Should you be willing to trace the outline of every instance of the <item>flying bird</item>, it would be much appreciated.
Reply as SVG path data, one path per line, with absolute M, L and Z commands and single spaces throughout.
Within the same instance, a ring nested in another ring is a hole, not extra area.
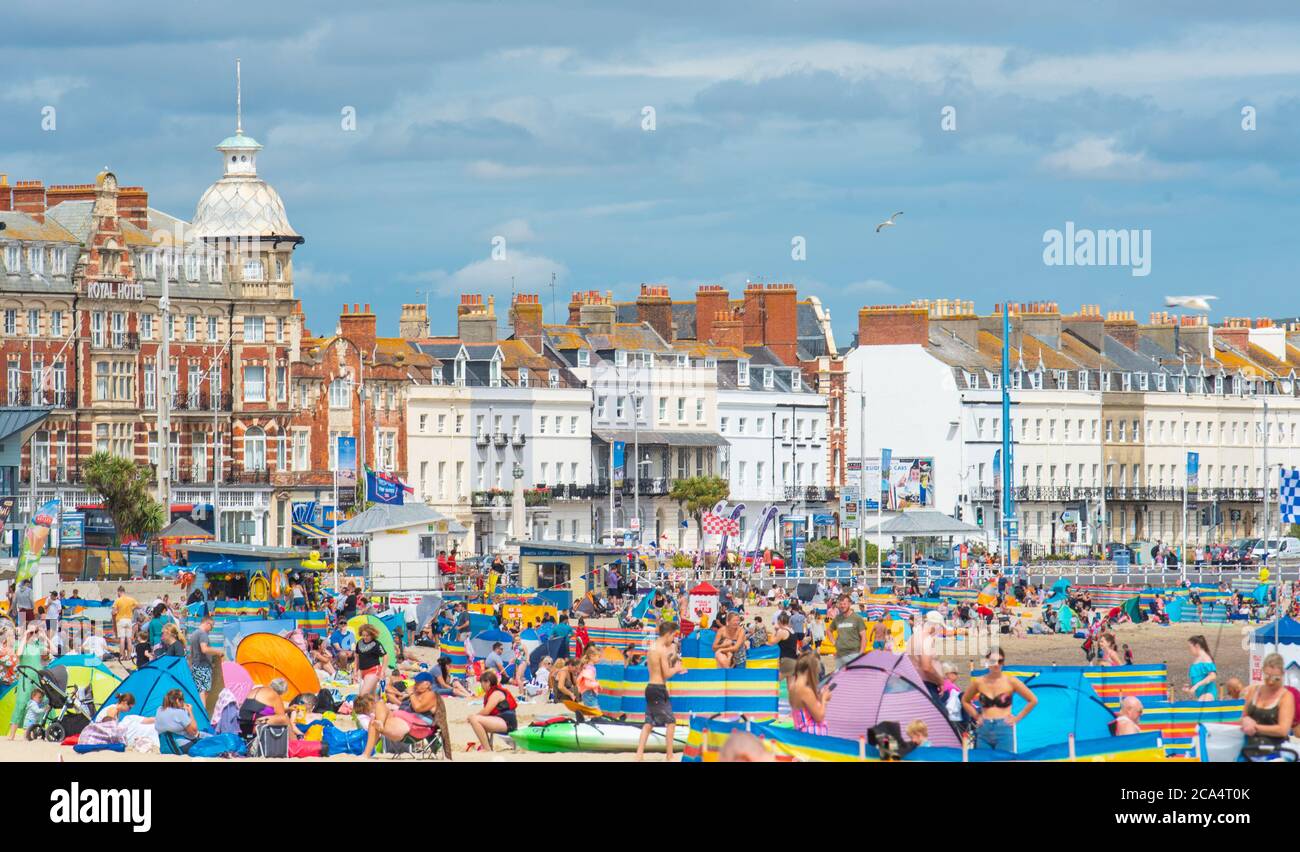
M 1210 301 L 1217 299 L 1215 295 L 1198 295 L 1194 296 L 1165 296 L 1165 307 L 1183 308 L 1189 310 L 1207 312 L 1211 311 Z
M 877 234 L 884 228 L 894 226 L 896 217 L 903 215 L 903 211 L 898 211 L 891 216 L 888 220 L 878 224 L 875 230 Z

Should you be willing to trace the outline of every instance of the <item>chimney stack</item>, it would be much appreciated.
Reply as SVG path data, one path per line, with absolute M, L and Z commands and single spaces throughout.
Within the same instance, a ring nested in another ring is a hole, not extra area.
M 148 231 L 149 227 L 148 218 L 148 195 L 145 189 L 137 186 L 131 187 L 120 187 L 118 194 L 118 214 L 120 218 L 124 219 L 142 230 Z
M 0 173 L 0 212 L 7 212 L 12 210 L 12 188 L 8 182 L 8 175 Z
M 1077 313 L 1062 318 L 1062 325 L 1066 329 L 1100 353 L 1102 349 L 1105 322 L 1098 304 L 1083 304 Z
M 45 190 L 42 180 L 33 181 L 18 181 L 12 191 L 12 211 L 25 214 L 40 223 L 44 223 L 46 209 Z
M 410 341 L 418 340 L 429 336 L 430 330 L 426 304 L 421 303 L 415 304 L 403 304 L 401 308 L 401 314 L 399 322 L 399 335 L 404 339 Z
M 648 323 L 669 345 L 675 341 L 675 329 L 673 320 L 671 298 L 665 285 L 651 285 L 642 283 L 636 302 L 638 322 Z
M 372 313 L 370 304 L 363 305 L 365 310 L 361 310 L 359 305 L 353 304 L 350 313 L 345 302 L 340 318 L 339 325 L 341 335 L 360 350 L 364 357 L 369 358 L 375 347 L 377 332 L 376 315 Z
M 712 331 L 711 342 L 718 346 L 728 346 L 743 349 L 744 341 L 743 319 L 739 310 L 728 309 L 716 312 L 710 320 Z M 697 323 L 699 314 L 697 305 Z
M 543 353 L 545 337 L 543 315 L 543 307 L 537 294 L 521 294 L 515 296 L 511 309 L 511 321 L 515 338 L 524 341 L 538 354 Z
M 913 307 L 924 308 L 928 311 L 929 325 L 939 331 L 948 332 L 972 348 L 978 348 L 979 319 L 973 301 L 940 299 L 938 300 L 916 300 L 911 303 Z
M 579 313 L 579 323 L 594 333 L 607 335 L 612 334 L 616 320 L 616 309 L 613 303 L 612 292 L 608 291 L 603 295 L 598 291 L 592 290 L 581 294 L 581 303 Z
M 458 316 L 458 336 L 464 343 L 493 343 L 497 341 L 494 297 L 489 296 L 485 306 L 482 294 L 462 294 L 457 310 Z
M 1106 335 L 1113 338 L 1129 349 L 1136 350 L 1138 342 L 1138 325 L 1134 317 L 1133 311 L 1109 311 L 1104 324 L 1104 330 Z
M 767 346 L 784 364 L 798 366 L 797 323 L 797 291 L 793 285 L 786 283 L 765 284 L 751 281 L 746 287 L 744 293 L 744 341 L 746 346 Z
M 925 345 L 929 338 L 929 313 L 926 308 L 907 305 L 864 306 L 859 312 L 858 344 L 864 346 L 887 345 Z
M 699 286 L 696 293 L 695 330 L 695 339 L 700 342 L 717 342 L 713 327 L 714 319 L 721 313 L 731 314 L 729 293 L 722 285 L 711 284 Z

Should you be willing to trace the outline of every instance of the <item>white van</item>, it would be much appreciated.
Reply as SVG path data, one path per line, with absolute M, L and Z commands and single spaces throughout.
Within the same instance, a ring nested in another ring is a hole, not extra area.
M 1300 558 L 1300 538 L 1294 537 L 1284 537 L 1266 540 L 1259 539 L 1251 553 L 1255 560 L 1262 561 L 1267 560 L 1271 561 L 1277 558 L 1294 559 Z

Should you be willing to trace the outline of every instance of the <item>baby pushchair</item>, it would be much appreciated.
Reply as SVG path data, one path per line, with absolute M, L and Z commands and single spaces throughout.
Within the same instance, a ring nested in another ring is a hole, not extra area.
M 68 736 L 78 734 L 91 722 L 95 711 L 91 687 L 68 686 L 68 671 L 62 666 L 55 666 L 37 671 L 29 667 L 19 667 L 24 676 L 32 678 L 48 700 L 49 706 L 44 716 L 26 730 L 27 740 L 43 738 L 50 742 L 60 743 Z

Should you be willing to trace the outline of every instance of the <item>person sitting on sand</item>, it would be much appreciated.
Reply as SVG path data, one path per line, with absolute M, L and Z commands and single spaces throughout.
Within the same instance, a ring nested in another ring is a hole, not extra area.
M 467 720 L 479 739 L 479 748 L 484 751 L 493 751 L 490 734 L 509 734 L 518 728 L 518 721 L 516 713 L 517 703 L 515 696 L 507 689 L 501 685 L 495 673 L 490 671 L 484 671 L 479 680 L 484 689 L 483 706 L 482 710 L 470 716 Z
M 775 756 L 765 749 L 761 740 L 753 734 L 743 730 L 735 730 L 728 737 L 719 751 L 718 758 L 719 762 L 775 762 Z
M 1245 686 L 1239 678 L 1231 677 L 1223 685 L 1223 690 L 1225 699 L 1242 700 L 1245 692 Z
M 907 725 L 905 732 L 905 736 L 908 742 L 914 747 L 930 747 L 928 724 L 924 720 L 916 719 Z
M 461 678 L 453 677 L 450 671 L 450 663 L 447 657 L 441 655 L 437 661 L 437 668 L 434 672 L 434 691 L 441 695 L 467 698 L 472 697 L 472 693 L 463 683 Z
M 571 701 L 580 704 L 580 697 L 577 691 L 576 680 L 578 659 L 574 658 L 563 661 L 563 666 L 558 660 L 553 673 L 552 692 L 557 702 Z
M 418 739 L 426 739 L 436 729 L 441 731 L 444 753 L 449 760 L 452 756 L 450 734 L 444 702 L 434 689 L 434 676 L 425 672 L 416 675 L 411 691 L 394 705 L 362 695 L 354 704 L 354 712 L 371 716 L 367 731 L 367 739 L 362 757 L 372 756 L 378 740 L 382 736 L 388 744 L 399 744 L 408 734 Z
M 267 724 L 286 727 L 291 738 L 298 739 L 298 733 L 291 719 L 283 698 L 288 689 L 286 680 L 278 677 L 271 680 L 269 685 L 255 686 L 241 704 L 238 712 L 241 730 L 245 736 L 251 736 L 258 726 Z
M 1143 706 L 1138 698 L 1131 696 L 1126 696 L 1121 703 L 1121 707 L 1113 726 L 1113 732 L 1115 736 L 1123 736 L 1142 733 L 1138 723 L 1143 712 Z
M 718 668 L 743 668 L 747 657 L 747 640 L 738 613 L 730 612 L 725 617 L 723 627 L 718 630 L 712 647 Z
M 550 701 L 550 684 L 551 680 L 550 673 L 554 662 L 552 658 L 547 656 L 540 661 L 538 668 L 534 673 L 532 678 L 524 686 L 523 693 L 526 698 L 542 697 L 544 701 Z

